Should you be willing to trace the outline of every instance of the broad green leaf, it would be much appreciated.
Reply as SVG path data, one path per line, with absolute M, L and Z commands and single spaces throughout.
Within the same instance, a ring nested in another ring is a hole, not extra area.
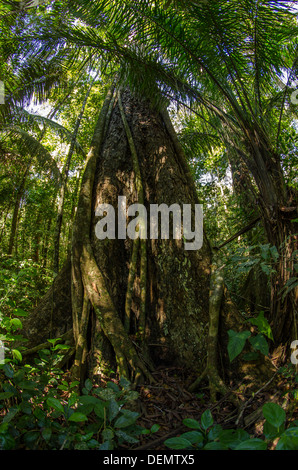
M 53 351 L 62 350 L 66 350 L 70 349 L 70 346 L 65 344 L 58 344 L 53 347 Z
M 103 403 L 100 399 L 95 397 L 91 395 L 87 395 L 83 396 L 80 396 L 79 399 L 79 403 L 86 404 L 91 404 L 95 406 L 100 404 Z
M 279 432 L 277 428 L 271 424 L 266 420 L 263 426 L 263 433 L 266 438 L 267 439 L 271 439 L 271 440 L 279 436 Z
M 252 324 L 256 326 L 257 326 L 259 333 L 263 334 L 269 338 L 269 339 L 273 340 L 273 336 L 272 331 L 267 319 L 264 316 L 264 311 L 261 311 L 257 317 L 255 318 L 250 318 L 249 321 Z
M 21 411 L 25 414 L 27 415 L 31 415 L 32 413 L 32 404 L 28 403 L 29 402 L 22 401 L 19 406 L 20 406 Z
M 215 439 L 219 438 L 219 436 L 222 431 L 222 426 L 218 424 L 214 424 L 208 433 L 208 440 L 211 441 L 215 440 Z
M 250 336 L 251 335 L 250 331 L 235 332 L 234 330 L 229 330 L 228 332 L 229 338 L 228 347 L 228 351 L 229 357 L 231 362 L 241 353 L 245 345 L 246 341 Z
M 114 433 L 112 429 L 107 429 L 109 428 L 102 430 L 102 437 L 104 441 L 108 440 L 112 440 L 114 437 Z
M 14 314 L 17 316 L 27 317 L 28 316 L 28 312 L 27 312 L 20 308 L 17 308 L 14 310 Z
M 150 429 L 142 429 L 144 430 L 140 433 L 143 435 L 151 434 L 150 433 Z
M 201 425 L 204 430 L 207 430 L 211 425 L 212 427 L 213 422 L 213 418 L 211 413 L 209 409 L 205 410 L 201 417 Z
M 237 447 L 240 443 L 249 439 L 249 435 L 245 430 L 241 429 L 237 429 L 237 430 L 232 429 L 230 430 L 222 430 L 219 435 L 219 441 L 224 445 L 228 447 L 233 450 Z
M 64 412 L 64 408 L 60 401 L 57 399 L 53 397 L 49 397 L 46 401 L 49 406 L 62 413 Z
M 94 433 L 95 432 L 90 432 L 84 435 L 78 434 L 79 438 L 83 441 L 85 441 L 85 442 L 90 440 L 93 437 Z
M 0 450 L 11 450 L 15 449 L 16 444 L 15 440 L 12 436 L 8 434 L 4 435 L 5 434 L 0 434 Z
M 250 337 L 249 340 L 254 350 L 260 351 L 260 352 L 266 356 L 269 354 L 269 347 L 267 342 L 265 338 L 262 334 L 258 334 L 257 336 Z
M 160 430 L 160 425 L 156 424 L 154 424 L 153 426 L 152 424 L 151 430 L 150 428 L 151 433 L 155 433 L 158 432 L 159 428 Z
M 23 327 L 22 322 L 17 318 L 12 318 L 10 321 L 11 326 L 13 326 L 13 329 L 22 329 Z
M 117 430 L 115 433 L 118 437 L 131 444 L 135 444 L 139 442 L 139 440 L 133 436 L 130 435 L 121 430 Z
M 111 422 L 118 414 L 120 409 L 120 408 L 119 404 L 113 399 L 109 401 L 108 406 L 108 417 Z
M 113 450 L 113 443 L 114 442 L 106 440 L 108 441 L 105 441 L 100 445 L 99 450 Z
M 115 384 L 115 383 L 111 381 L 107 383 L 107 388 L 112 389 L 115 393 L 116 391 L 116 393 L 120 391 L 120 390 L 117 384 Z
M 45 413 L 41 408 L 37 407 L 35 408 L 33 413 L 35 417 L 39 420 L 43 421 L 46 415 Z
M 12 353 L 13 357 L 19 361 L 20 362 L 21 362 L 23 358 L 22 359 L 22 355 L 19 350 L 15 349 L 12 349 Z
M 122 410 L 123 415 L 116 419 L 115 424 L 114 423 L 115 428 L 124 428 L 130 426 L 130 425 L 135 423 L 136 420 L 140 413 L 132 412 L 127 413 L 128 410 Z M 125 414 L 124 411 L 126 412 Z
M 205 450 L 228 450 L 228 447 L 223 444 L 223 443 L 216 441 L 212 442 L 210 442 L 206 444 L 203 448 Z
M 74 412 L 68 419 L 68 421 L 75 422 L 83 422 L 88 420 L 87 416 L 84 414 L 80 412 Z
M 125 393 L 125 401 L 132 401 L 137 400 L 139 396 L 139 392 L 135 391 L 132 391 L 130 390 Z
M 267 403 L 262 407 L 263 414 L 266 420 L 273 426 L 277 428 L 278 428 L 284 423 L 286 418 L 286 414 L 284 410 L 278 404 L 272 403 Z
M 107 389 L 109 388 L 103 389 L 98 388 L 96 389 L 95 389 L 94 393 L 104 400 L 106 400 L 107 401 L 115 398 L 115 392 L 111 389 Z
M 14 376 L 14 380 L 17 385 L 19 383 L 24 379 L 25 375 L 25 371 L 22 367 L 22 369 L 20 369 L 16 372 Z
M 258 359 L 260 357 L 258 352 L 251 352 L 244 354 L 242 358 L 245 361 L 254 361 Z
M 13 394 L 15 393 L 7 391 L 5 392 L 1 392 L 0 395 L 0 400 L 5 400 L 15 395 Z
M 121 378 L 119 382 L 120 386 L 124 389 L 128 389 L 130 388 L 131 384 L 126 378 L 122 377 Z
M 298 450 L 298 434 L 297 436 L 293 435 L 291 436 L 285 435 L 283 434 L 279 440 L 276 446 L 276 450 Z
M 184 433 L 179 437 L 181 437 L 187 440 L 193 444 L 197 444 L 203 442 L 204 438 L 203 434 L 201 432 L 195 431 L 189 431 Z
M 291 437 L 290 436 L 298 437 L 298 427 L 290 427 L 282 433 L 284 434 L 283 435 Z
M 86 389 L 87 389 L 89 393 L 93 387 L 92 381 L 89 379 L 88 378 L 85 382 L 85 384 L 84 384 Z
M 6 423 L 11 421 L 19 412 L 19 407 L 12 407 L 4 417 L 3 419 L 3 423 Z
M 52 435 L 52 429 L 48 427 L 42 430 L 42 435 L 44 439 L 44 440 L 48 442 L 50 439 Z
M 103 420 L 105 419 L 107 405 L 103 402 L 99 402 L 101 403 L 96 404 L 94 408 L 94 411 L 97 416 Z
M 240 443 L 234 450 L 267 450 L 267 443 L 260 439 L 256 438 L 254 439 L 249 439 Z
M 188 427 L 193 429 L 197 429 L 201 430 L 201 428 L 200 423 L 196 420 L 191 418 L 187 418 L 183 420 L 183 424 Z
M 192 447 L 192 445 L 190 441 L 181 437 L 173 437 L 175 438 L 170 438 L 165 441 L 164 444 L 168 447 L 172 449 L 178 450 L 181 449 L 186 449 Z
M 59 341 L 62 339 L 60 338 L 54 338 L 52 339 L 47 339 L 47 341 L 53 345 L 55 345 L 57 341 Z
M 12 367 L 8 364 L 4 364 L 3 369 L 6 376 L 6 377 L 11 378 L 15 377 L 14 376 L 14 371 Z
M 31 380 L 24 380 L 20 382 L 19 381 L 18 385 L 21 389 L 31 391 L 35 391 L 37 388 L 37 383 Z
M 27 447 L 28 446 L 31 450 L 35 445 L 35 444 L 39 438 L 40 437 L 40 433 L 35 431 L 28 431 L 30 432 L 26 432 L 24 436 L 24 440 Z

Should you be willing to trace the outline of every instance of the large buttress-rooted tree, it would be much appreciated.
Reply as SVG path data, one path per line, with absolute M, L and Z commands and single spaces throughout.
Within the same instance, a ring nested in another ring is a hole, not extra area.
M 109 92 L 97 122 L 85 168 L 73 230 L 71 258 L 55 279 L 52 287 L 24 327 L 32 345 L 40 343 L 50 337 L 61 336 L 71 329 L 75 347 L 75 351 L 72 369 L 75 376 L 80 379 L 100 374 L 108 366 L 117 364 L 119 374 L 136 382 L 140 379 L 152 380 L 151 369 L 160 364 L 172 364 L 201 373 L 205 368 L 208 345 L 209 304 L 211 249 L 205 236 L 200 250 L 185 250 L 184 239 L 150 239 L 149 229 L 147 240 L 125 237 L 118 239 L 118 196 L 126 196 L 127 207 L 138 202 L 143 204 L 150 214 L 150 204 L 165 204 L 169 207 L 173 204 L 190 204 L 193 209 L 198 202 L 194 184 L 191 178 L 186 161 L 166 111 L 157 111 L 147 102 L 126 91 L 119 93 Z M 100 204 L 110 204 L 115 209 L 116 221 L 116 239 L 97 239 L 95 227 L 100 220 L 95 211 Z M 126 223 L 133 219 L 127 218 Z
M 110 204 L 118 214 L 118 196 L 126 196 L 127 207 L 134 203 L 144 204 L 150 213 L 150 204 L 191 204 L 193 208 L 196 202 L 194 188 L 190 183 L 185 163 L 172 137 L 172 131 L 161 115 L 146 103 L 134 97 L 126 90 L 121 98 L 119 94 L 105 102 L 95 133 L 83 179 L 73 234 L 72 275 L 72 308 L 76 351 L 75 368 L 82 369 L 88 357 L 88 368 L 96 372 L 115 355 L 120 373 L 136 380 L 139 374 L 148 375 L 152 363 L 165 361 L 191 367 L 205 360 L 206 336 L 206 326 L 208 322 L 208 306 L 210 251 L 206 238 L 200 250 L 190 251 L 185 250 L 183 240 L 163 239 L 109 239 L 99 240 L 96 236 L 95 227 L 98 220 L 95 213 L 99 204 Z M 88 325 L 92 327 L 91 340 L 88 347 Z

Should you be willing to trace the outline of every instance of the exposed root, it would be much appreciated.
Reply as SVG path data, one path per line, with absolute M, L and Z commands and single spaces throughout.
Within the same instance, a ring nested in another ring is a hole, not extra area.
M 224 395 L 228 394 L 229 390 L 219 375 L 217 363 L 217 351 L 218 335 L 219 319 L 222 302 L 224 291 L 224 287 L 223 266 L 219 266 L 219 261 L 216 255 L 214 254 L 213 259 L 211 275 L 210 295 L 209 300 L 209 333 L 207 343 L 207 365 L 203 372 L 191 385 L 188 389 L 192 392 L 196 390 L 203 379 L 208 378 L 211 398 L 212 402 L 215 402 L 217 393 Z M 237 405 L 238 401 L 232 395 L 229 399 Z
M 224 396 L 229 394 L 229 390 L 219 375 L 217 369 L 210 365 L 207 365 L 202 374 L 193 383 L 189 388 L 189 391 L 192 392 L 196 391 L 198 388 L 200 383 L 206 378 L 208 378 L 209 383 L 210 397 L 212 402 L 216 402 L 217 397 L 217 393 L 218 393 Z M 238 401 L 231 396 L 229 400 L 238 405 Z
M 128 277 L 128 281 L 127 288 L 125 304 L 125 313 L 124 326 L 127 333 L 129 333 L 130 327 L 131 308 L 133 295 L 133 290 L 135 277 L 136 273 L 138 256 L 139 248 L 139 243 L 140 239 L 136 238 L 133 242 L 133 246 L 131 260 Z
M 146 301 L 147 269 L 147 249 L 146 238 L 142 237 L 145 232 L 145 227 L 142 226 L 142 219 L 137 228 L 139 233 L 138 242 L 135 238 L 133 249 L 131 267 L 127 293 L 126 318 L 130 316 L 130 310 L 133 281 L 133 276 L 135 276 L 137 257 L 137 250 L 139 247 L 140 257 L 140 302 L 139 325 L 139 334 L 144 343 L 145 336 L 146 314 Z M 125 114 L 121 98 L 120 92 L 118 92 L 118 104 L 122 120 L 130 148 L 135 176 L 135 185 L 138 201 L 139 204 L 144 205 L 144 192 L 141 172 L 137 153 L 133 138 Z
M 89 301 L 93 308 L 102 328 L 104 334 L 108 339 L 114 350 L 119 370 L 119 374 L 129 379 L 135 383 L 140 383 L 145 377 L 151 382 L 155 381 L 138 355 L 125 329 L 106 286 L 105 280 L 94 257 L 90 237 L 92 194 L 96 163 L 107 126 L 107 118 L 110 113 L 114 90 L 110 90 L 102 109 L 95 131 L 84 172 L 73 233 L 72 254 L 72 302 L 74 333 L 76 348 L 76 357 L 73 372 L 82 379 L 86 357 L 86 336 L 89 314 Z
M 84 379 L 87 368 L 87 362 L 86 364 L 88 348 L 87 347 L 87 329 L 89 320 L 90 312 L 90 303 L 88 297 L 85 292 L 83 303 L 82 314 L 79 320 L 79 332 L 77 337 L 76 346 L 75 358 L 74 363 L 72 369 L 72 376 L 82 383 Z

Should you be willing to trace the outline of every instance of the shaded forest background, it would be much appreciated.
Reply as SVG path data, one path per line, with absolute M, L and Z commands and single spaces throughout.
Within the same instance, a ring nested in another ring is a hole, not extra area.
M 0 7 L 1 40 L 0 104 L 0 238 L 1 340 L 5 348 L 5 360 L 1 367 L 0 445 L 5 449 L 73 448 L 78 449 L 164 448 L 181 449 L 263 448 L 298 449 L 296 371 L 292 343 L 298 340 L 297 327 L 297 154 L 297 10 L 295 2 L 242 0 L 129 2 L 71 0 L 36 2 L 3 1 Z M 181 254 L 176 248 L 164 255 L 169 271 L 156 269 L 163 251 L 139 247 L 135 298 L 129 299 L 128 290 L 135 244 L 121 248 L 91 240 L 98 268 L 108 279 L 108 291 L 122 321 L 114 343 L 107 333 L 109 327 L 98 313 L 103 306 L 90 292 L 84 271 L 89 266 L 92 285 L 93 260 L 76 253 L 86 247 L 84 222 L 93 237 L 95 200 L 111 197 L 124 188 L 132 199 L 184 197 L 204 205 L 204 250 L 181 263 L 181 279 L 171 273 Z M 159 318 L 158 301 L 142 299 L 143 259 L 153 295 L 176 308 L 168 328 Z M 193 348 L 201 324 L 205 343 L 201 354 Z M 154 145 L 165 149 L 166 170 L 162 170 Z M 192 290 L 180 301 L 178 289 L 189 281 Z M 84 196 L 89 182 L 92 188 L 89 209 L 85 211 Z M 135 146 L 143 187 L 138 185 L 138 171 L 130 138 Z M 199 306 L 194 321 L 187 309 L 196 302 Z M 96 369 L 90 357 L 95 350 L 101 353 Z M 172 172 L 176 186 L 172 191 L 166 172 Z M 157 172 L 165 182 L 161 190 L 155 180 Z M 188 346 L 183 335 L 188 328 L 191 332 Z

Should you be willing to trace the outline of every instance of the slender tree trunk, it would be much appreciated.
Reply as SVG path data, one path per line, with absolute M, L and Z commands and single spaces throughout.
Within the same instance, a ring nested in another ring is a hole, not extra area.
M 5 232 L 7 218 L 12 206 L 12 204 L 13 203 L 9 202 L 5 211 L 5 214 L 3 218 L 3 222 L 0 235 L 0 243 L 1 243 L 3 236 Z
M 33 240 L 33 248 L 32 259 L 37 263 L 39 263 L 40 255 L 40 242 L 42 234 L 42 229 L 41 231 L 42 224 L 42 220 L 43 212 L 39 211 L 36 218 L 34 235 Z
M 71 242 L 72 226 L 74 222 L 75 218 L 76 210 L 77 206 L 77 202 L 80 186 L 81 177 L 82 169 L 80 169 L 76 181 L 72 199 L 72 204 L 70 217 L 70 221 L 68 237 L 69 244 L 68 245 L 68 255 L 72 254 L 71 253 Z
M 27 166 L 17 191 L 13 214 L 10 234 L 8 250 L 8 254 L 11 255 L 13 251 L 17 229 L 17 225 L 19 212 L 21 201 L 24 191 L 27 176 L 31 165 L 31 160 L 30 162 Z
M 42 264 L 43 268 L 47 268 L 48 254 L 49 242 L 51 226 L 52 224 L 52 219 L 51 215 L 48 219 L 48 220 L 45 225 L 45 236 L 43 240 L 42 253 Z
M 266 144 L 262 137 L 250 136 L 251 145 L 250 152 L 251 158 L 247 159 L 247 165 L 253 175 L 259 190 L 259 198 L 258 203 L 268 241 L 272 245 L 278 250 L 279 257 L 274 266 L 275 270 L 271 277 L 271 299 L 270 316 L 275 344 L 286 343 L 297 337 L 297 317 L 298 287 L 291 290 L 287 288 L 290 278 L 295 277 L 294 264 L 295 251 L 298 247 L 297 242 L 298 225 L 295 221 L 298 215 L 297 194 L 285 185 L 279 157 L 270 151 L 270 146 Z
M 77 137 L 81 122 L 90 93 L 95 80 L 97 78 L 97 74 L 93 80 L 86 94 L 82 105 L 81 110 L 76 121 L 70 144 L 70 146 L 64 168 L 62 174 L 62 179 L 58 201 L 57 214 L 55 230 L 54 241 L 54 254 L 53 269 L 55 274 L 57 274 L 59 270 L 59 259 L 60 239 L 62 223 L 64 203 L 66 191 L 68 176 L 72 158 L 74 151 Z

